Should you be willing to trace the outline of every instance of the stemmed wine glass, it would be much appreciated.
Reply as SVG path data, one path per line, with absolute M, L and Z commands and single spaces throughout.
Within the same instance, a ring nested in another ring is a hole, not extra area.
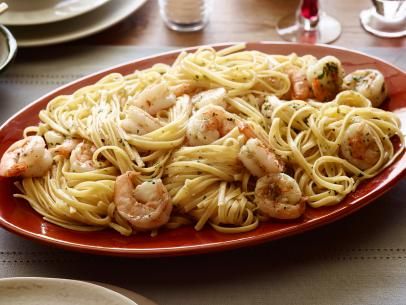
M 277 33 L 285 40 L 293 42 L 318 43 L 328 43 L 337 39 L 341 33 L 341 24 L 335 19 L 319 9 L 319 0 L 302 0 L 300 5 L 296 13 L 288 15 L 279 20 L 276 26 Z

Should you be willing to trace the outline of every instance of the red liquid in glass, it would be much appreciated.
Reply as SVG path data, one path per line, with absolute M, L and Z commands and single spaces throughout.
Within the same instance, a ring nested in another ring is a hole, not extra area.
M 301 8 L 301 16 L 307 19 L 310 19 L 318 16 L 318 0 L 303 0 Z

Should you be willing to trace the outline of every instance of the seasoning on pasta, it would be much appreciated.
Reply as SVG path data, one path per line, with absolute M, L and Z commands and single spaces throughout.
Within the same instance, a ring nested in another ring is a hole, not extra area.
M 346 76 L 339 60 L 331 55 L 318 59 L 313 56 L 277 55 L 248 50 L 241 44 L 217 51 L 205 46 L 192 53 L 182 52 L 172 65 L 157 64 L 150 68 L 125 75 L 113 73 L 71 94 L 55 97 L 39 115 L 40 125 L 25 128 L 23 139 L 12 144 L 0 161 L 0 176 L 22 176 L 16 184 L 20 192 L 15 197 L 23 198 L 48 221 L 71 230 L 89 231 L 113 228 L 125 236 L 143 230 L 155 235 L 160 227 L 172 229 L 185 225 L 193 225 L 198 231 L 208 224 L 224 234 L 254 230 L 261 221 L 299 218 L 305 213 L 306 207 L 317 208 L 338 203 L 364 180 L 373 177 L 394 161 L 403 150 L 404 142 L 399 120 L 393 113 L 376 108 L 386 97 L 387 91 L 383 77 L 378 70 L 358 70 Z M 401 149 L 396 149 L 391 141 L 396 137 L 401 141 Z

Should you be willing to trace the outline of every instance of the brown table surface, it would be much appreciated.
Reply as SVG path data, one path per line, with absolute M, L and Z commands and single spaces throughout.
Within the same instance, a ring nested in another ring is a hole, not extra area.
M 209 23 L 203 31 L 192 33 L 180 33 L 167 29 L 159 15 L 158 0 L 149 0 L 145 5 L 129 17 L 115 26 L 99 34 L 80 40 L 74 44 L 89 44 L 156 46 L 189 46 L 220 42 L 237 41 L 254 41 L 271 40 L 280 41 L 281 39 L 275 31 L 275 25 L 278 19 L 285 15 L 295 11 L 299 4 L 300 0 L 213 0 L 214 6 Z M 321 0 L 321 8 L 340 21 L 342 26 L 342 35 L 332 44 L 349 47 L 364 47 L 369 46 L 392 47 L 406 47 L 406 38 L 386 39 L 377 37 L 364 31 L 359 20 L 359 14 L 361 10 L 368 8 L 372 5 L 370 0 Z

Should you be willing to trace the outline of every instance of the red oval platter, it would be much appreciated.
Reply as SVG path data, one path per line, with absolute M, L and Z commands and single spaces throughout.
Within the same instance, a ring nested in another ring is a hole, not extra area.
M 157 237 L 151 237 L 147 234 L 139 234 L 129 237 L 122 236 L 113 230 L 107 230 L 96 232 L 77 232 L 62 228 L 45 221 L 23 200 L 15 199 L 12 195 L 16 190 L 11 179 L 1 178 L 0 189 L 0 224 L 8 230 L 28 238 L 67 249 L 100 254 L 141 257 L 195 254 L 253 245 L 306 231 L 334 221 L 352 213 L 374 200 L 395 185 L 406 174 L 406 155 L 404 151 L 396 161 L 374 178 L 360 185 L 358 189 L 338 205 L 317 209 L 308 208 L 302 219 L 290 222 L 275 222 L 263 223 L 254 231 L 236 234 L 222 234 L 208 227 L 197 233 L 192 227 L 184 227 L 172 230 L 161 230 Z M 376 68 L 385 75 L 390 98 L 383 108 L 397 113 L 403 119 L 403 127 L 406 123 L 406 73 L 390 64 L 368 55 L 336 47 L 312 45 L 261 42 L 247 44 L 247 49 L 257 50 L 271 54 L 289 54 L 294 52 L 300 55 L 311 54 L 317 57 L 332 55 L 340 58 L 347 73 L 359 68 Z M 145 69 L 156 63 L 172 63 L 181 50 L 178 50 L 146 58 L 139 59 L 86 77 L 69 84 L 52 92 L 32 103 L 8 120 L 0 129 L 0 154 L 1 156 L 11 143 L 21 138 L 23 129 L 27 126 L 39 123 L 38 114 L 52 98 L 64 94 L 70 94 L 81 87 L 94 83 L 104 76 L 112 72 L 127 74 L 137 69 Z M 231 44 L 214 45 L 215 48 L 223 48 Z M 191 51 L 197 48 L 190 48 Z

